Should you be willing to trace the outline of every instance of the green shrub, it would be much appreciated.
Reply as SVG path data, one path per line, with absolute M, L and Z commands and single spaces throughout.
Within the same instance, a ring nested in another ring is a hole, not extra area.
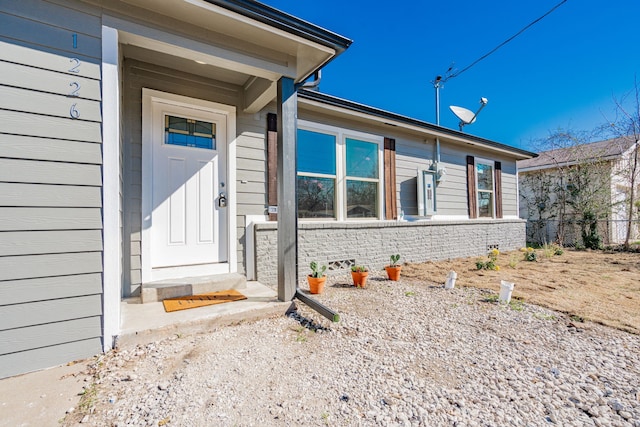
M 537 261 L 537 254 L 535 250 L 531 247 L 526 247 L 528 248 L 522 248 L 521 251 L 523 254 L 524 260 L 527 261 L 533 262 Z
M 485 269 L 486 270 L 492 270 L 499 271 L 500 267 L 497 265 L 497 261 L 499 254 L 499 250 L 494 248 L 488 254 L 489 261 L 484 262 L 480 259 L 476 261 L 476 268 L 479 270 Z

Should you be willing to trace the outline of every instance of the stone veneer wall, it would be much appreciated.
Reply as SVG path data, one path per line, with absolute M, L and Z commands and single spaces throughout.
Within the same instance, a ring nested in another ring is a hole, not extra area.
M 323 265 L 353 259 L 357 265 L 365 265 L 372 271 L 382 270 L 389 262 L 390 254 L 401 254 L 401 262 L 419 262 L 475 256 L 485 256 L 490 248 L 495 247 L 502 251 L 515 250 L 525 246 L 525 231 L 526 221 L 518 219 L 508 220 L 495 220 L 391 222 L 304 222 L 299 224 L 298 258 L 299 262 L 299 280 L 304 280 L 309 271 L 309 263 L 314 260 Z M 277 286 L 277 222 L 255 224 L 255 240 L 257 280 L 266 285 Z M 328 271 L 328 275 L 347 274 L 347 268 Z

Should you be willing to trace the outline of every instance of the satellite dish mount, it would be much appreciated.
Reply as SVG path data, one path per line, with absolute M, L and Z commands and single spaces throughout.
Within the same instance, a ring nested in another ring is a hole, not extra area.
M 450 106 L 450 110 L 460 119 L 459 126 L 459 130 L 462 131 L 464 126 L 471 124 L 475 122 L 478 115 L 482 109 L 486 106 L 488 102 L 487 98 L 481 97 L 480 102 L 481 106 L 475 113 L 465 108 L 456 106 Z

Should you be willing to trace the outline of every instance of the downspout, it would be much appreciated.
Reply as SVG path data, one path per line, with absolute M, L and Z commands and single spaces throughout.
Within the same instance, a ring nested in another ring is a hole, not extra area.
M 435 95 L 435 100 L 436 106 L 435 104 L 436 114 L 436 125 L 440 127 L 440 94 L 439 96 L 440 88 L 442 83 L 441 76 L 437 76 L 434 83 Z M 436 136 L 436 157 L 435 161 L 434 170 L 436 174 L 436 179 L 438 176 L 438 172 L 440 160 L 440 145 L 439 136 Z
M 322 74 L 321 70 L 316 70 L 313 75 L 314 79 L 311 81 L 306 81 L 302 83 L 297 84 L 296 86 L 296 90 L 301 89 L 307 89 L 315 91 L 318 91 L 318 88 L 321 81 L 322 75 Z

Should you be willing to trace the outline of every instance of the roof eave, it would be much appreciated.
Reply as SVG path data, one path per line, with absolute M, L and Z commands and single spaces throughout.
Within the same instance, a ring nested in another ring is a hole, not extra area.
M 322 45 L 332 48 L 336 51 L 336 56 L 343 52 L 352 44 L 352 40 L 316 25 L 274 8 L 253 0 L 204 0 L 209 3 L 226 9 L 252 19 Z
M 565 161 L 554 163 L 547 163 L 539 165 L 530 166 L 518 167 L 518 170 L 524 172 L 543 170 L 550 169 L 565 167 L 569 167 L 582 164 L 606 162 L 618 160 L 623 156 L 618 154 L 616 155 L 604 156 L 602 157 L 577 160 Z

